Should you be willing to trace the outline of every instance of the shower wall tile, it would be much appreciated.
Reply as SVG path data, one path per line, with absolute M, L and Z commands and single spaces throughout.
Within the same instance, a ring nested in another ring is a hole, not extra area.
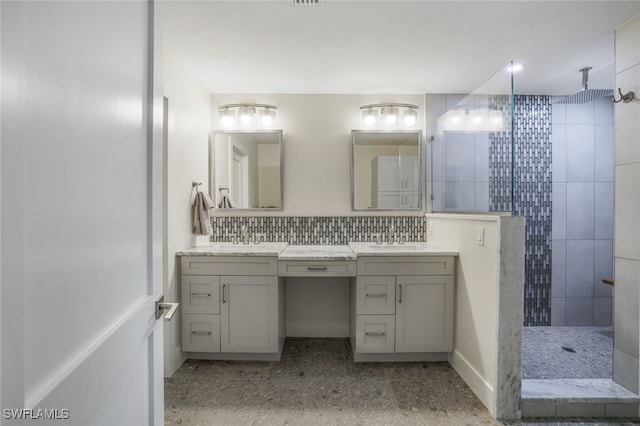
M 566 299 L 563 296 L 562 298 L 558 297 L 558 298 L 555 297 L 551 299 L 551 321 L 550 326 L 565 326 Z
M 619 104 L 614 108 L 615 122 L 617 123 L 615 133 L 616 142 L 615 153 L 615 164 L 620 165 L 640 162 L 640 143 L 637 142 L 640 134 L 640 103 L 636 100 L 626 104 Z M 635 66 L 632 68 L 616 75 L 616 84 L 624 90 L 632 90 L 631 87 L 637 87 L 640 80 L 640 66 Z M 640 95 L 636 89 L 636 97 Z
M 566 139 L 567 135 L 566 126 L 564 125 L 553 124 L 552 127 L 551 139 L 552 149 L 552 168 L 553 182 L 564 182 L 567 178 L 566 170 L 567 166 L 567 146 Z M 553 106 L 554 110 L 558 107 L 557 106 Z
M 623 259 L 616 256 L 615 263 L 615 275 L 616 287 L 615 285 L 614 312 L 615 318 L 614 337 L 615 347 L 624 352 L 638 359 L 638 349 L 640 330 L 639 304 L 638 302 L 640 294 L 637 284 L 640 276 L 640 261 L 635 260 Z M 625 317 L 624 321 L 619 318 Z
M 513 154 L 510 139 L 505 132 L 490 132 L 490 177 L 489 190 L 491 211 L 508 211 L 513 209 L 514 213 L 526 217 L 524 324 L 529 326 L 536 325 L 549 325 L 551 321 L 551 270 L 552 160 L 552 146 L 551 139 L 552 111 L 549 96 L 514 96 Z M 490 106 L 505 111 L 510 108 L 508 96 L 490 96 Z M 515 187 L 513 207 L 511 203 L 511 163 L 512 153 L 516 159 L 513 169 Z
M 566 288 L 565 293 L 567 298 L 584 297 L 593 297 L 594 265 L 594 251 L 595 249 L 593 240 L 568 240 L 566 244 Z
M 614 121 L 614 111 L 610 97 L 602 97 L 594 101 L 595 113 L 594 121 L 596 125 L 604 124 L 607 125 L 613 125 Z
M 592 325 L 594 320 L 594 300 L 591 296 L 586 298 L 566 298 L 565 303 L 565 326 L 573 326 Z
M 432 184 L 433 192 L 432 209 L 434 212 L 438 212 L 445 211 L 446 207 L 446 182 L 438 182 L 434 181 Z
M 614 183 L 595 183 L 594 191 L 595 199 L 595 207 L 594 218 L 595 226 L 594 233 L 596 239 L 613 239 L 613 235 Z
M 551 120 L 553 125 L 559 124 L 563 124 L 561 125 L 567 124 L 566 105 L 564 104 L 556 104 L 554 103 L 564 98 L 564 96 L 553 96 L 551 100 L 552 104 L 552 113 Z
M 431 144 L 432 152 L 432 158 L 431 162 L 432 168 L 432 177 L 434 181 L 446 181 L 446 133 L 441 134 L 436 134 L 434 140 Z
M 595 154 L 595 182 L 614 182 L 614 145 L 613 138 L 614 136 L 613 125 L 596 125 L 595 128 L 594 144 Z
M 552 240 L 552 279 L 551 296 L 554 298 L 563 298 L 567 295 L 565 293 L 566 285 L 567 254 L 567 240 Z
M 450 181 L 446 183 L 446 210 L 473 211 L 475 206 L 475 182 L 471 181 L 463 182 L 452 182 Z
M 589 124 L 593 125 L 595 121 L 595 108 L 593 102 L 589 102 L 584 104 L 566 104 L 566 122 L 568 125 L 577 124 Z
M 599 326 L 609 326 L 613 324 L 612 297 L 594 297 L 594 325 Z
M 447 110 L 452 108 L 454 107 L 464 99 L 468 95 L 460 94 L 447 94 L 446 97 L 446 106 Z
M 446 171 L 447 181 L 474 181 L 475 167 L 474 163 L 475 157 L 475 146 L 474 135 L 470 133 L 448 133 L 446 141 Z
M 594 296 L 599 297 L 613 297 L 613 287 L 602 283 L 602 279 L 614 279 L 614 274 L 613 267 L 614 261 L 613 244 L 613 240 L 596 240 L 594 244 L 595 253 L 594 256 Z
M 567 183 L 567 207 L 571 209 L 568 213 L 567 226 L 567 239 L 593 239 L 595 234 L 594 225 L 595 225 L 594 210 L 594 183 Z
M 617 165 L 616 171 L 614 223 L 615 233 L 615 252 L 617 257 L 640 260 L 640 228 L 640 198 L 638 195 L 638 182 L 640 182 L 640 163 Z
M 566 132 L 566 178 L 567 182 L 594 182 L 594 177 L 595 152 L 594 143 L 594 127 L 586 125 L 568 125 Z
M 488 182 L 489 178 L 489 138 L 488 133 L 475 134 L 475 181 L 484 181 Z M 488 196 L 487 201 L 488 203 Z
M 489 211 L 489 181 L 475 181 L 475 211 Z
M 552 239 L 566 239 L 567 231 L 567 183 L 553 183 L 552 185 Z

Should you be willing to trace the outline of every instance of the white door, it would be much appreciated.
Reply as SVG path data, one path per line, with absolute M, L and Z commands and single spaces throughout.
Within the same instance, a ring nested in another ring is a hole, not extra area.
M 145 1 L 111 2 L 5 2 L 1 2 L 2 50 L 1 239 L 0 366 L 2 422 L 14 418 L 32 419 L 28 424 L 53 424 L 42 419 L 65 419 L 64 425 L 159 425 L 163 424 L 162 322 L 155 319 L 155 301 L 162 291 L 162 129 L 162 103 L 158 53 L 161 45 L 153 40 L 160 30 L 157 5 Z

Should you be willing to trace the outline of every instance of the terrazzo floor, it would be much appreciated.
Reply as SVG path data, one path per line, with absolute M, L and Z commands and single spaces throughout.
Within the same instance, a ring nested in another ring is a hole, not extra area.
M 404 363 L 353 363 L 348 339 L 304 339 L 288 338 L 281 362 L 186 361 L 170 379 L 165 379 L 165 425 L 385 425 L 507 425 L 522 426 L 545 425 L 553 426 L 570 425 L 634 425 L 639 424 L 617 419 L 576 419 L 551 422 L 547 419 L 529 419 L 513 422 L 502 422 L 493 420 L 487 410 L 447 362 Z
M 612 379 L 613 342 L 613 327 L 523 327 L 522 379 Z

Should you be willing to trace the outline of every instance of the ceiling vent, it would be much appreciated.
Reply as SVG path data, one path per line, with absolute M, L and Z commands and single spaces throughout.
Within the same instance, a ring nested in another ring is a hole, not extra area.
M 320 6 L 323 2 L 324 1 L 318 0 L 289 0 L 289 4 L 294 7 L 309 7 Z

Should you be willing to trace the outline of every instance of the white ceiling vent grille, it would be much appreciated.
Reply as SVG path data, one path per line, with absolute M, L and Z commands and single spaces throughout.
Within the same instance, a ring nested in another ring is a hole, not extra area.
M 323 0 L 289 0 L 289 4 L 294 7 L 309 7 L 320 6 L 323 2 Z

